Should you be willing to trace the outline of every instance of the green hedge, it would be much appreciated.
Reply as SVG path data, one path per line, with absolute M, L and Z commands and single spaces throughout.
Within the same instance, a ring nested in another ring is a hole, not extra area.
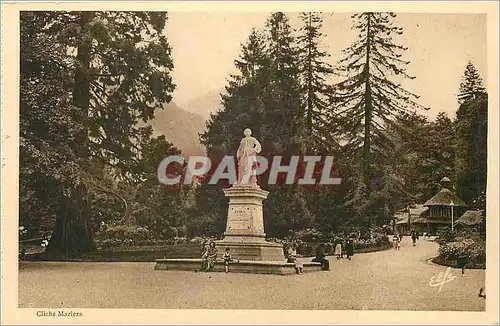
M 459 268 L 458 263 L 457 265 L 457 260 L 448 260 L 441 256 L 436 256 L 438 257 L 434 257 L 431 261 L 439 265 L 452 267 L 455 268 Z M 469 261 L 467 265 L 466 266 L 467 269 L 483 269 L 487 268 L 485 263 L 477 263 Z
M 116 247 L 111 250 L 102 251 L 83 254 L 76 256 L 69 257 L 71 261 L 115 262 L 152 262 L 156 259 L 165 258 L 200 258 L 200 245 L 196 243 L 185 243 L 183 244 L 173 244 L 169 245 Z M 66 257 L 60 254 L 56 255 L 49 253 L 43 253 L 35 255 L 28 255 L 26 260 L 37 261 L 65 261 Z M 298 253 L 306 257 L 314 257 L 316 248 L 320 243 L 300 243 Z M 391 248 L 391 243 L 379 245 L 370 247 L 354 248 L 354 253 L 364 253 L 385 250 Z M 333 255 L 334 245 L 326 243 L 326 255 Z
M 75 261 L 113 262 L 152 262 L 156 259 L 165 258 L 200 258 L 200 246 L 197 244 L 179 244 L 175 245 L 151 246 L 141 247 L 137 246 L 129 248 L 122 248 L 120 252 L 116 247 L 114 251 L 102 251 L 82 254 L 77 256 L 70 257 L 70 260 Z M 56 255 L 48 253 L 42 253 L 44 254 L 32 255 L 28 255 L 26 260 L 37 261 L 65 261 L 66 257 L 63 255 Z

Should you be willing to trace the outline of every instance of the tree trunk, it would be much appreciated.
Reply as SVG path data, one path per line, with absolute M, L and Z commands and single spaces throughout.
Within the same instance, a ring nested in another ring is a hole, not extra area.
M 311 33 L 312 32 L 308 31 L 308 58 L 307 65 L 308 63 L 307 80 L 307 93 L 308 91 L 307 98 L 307 129 L 308 137 L 312 136 L 313 128 L 313 117 L 312 119 L 313 113 L 313 106 L 312 99 L 314 95 L 312 88 L 313 71 L 312 70 L 312 57 L 311 48 L 312 38 Z M 309 20 L 308 27 L 311 28 L 312 24 L 312 13 L 309 13 Z
M 371 14 L 369 14 L 367 20 L 368 18 L 367 27 L 367 32 L 366 49 L 367 47 L 366 60 L 364 69 L 365 77 L 365 103 L 364 132 L 363 155 L 363 176 L 367 197 L 370 193 L 370 175 L 371 159 L 370 155 L 371 139 L 371 133 L 372 113 L 373 109 L 370 82 L 370 69 L 369 65 L 370 55 L 370 46 L 371 38 L 370 40 L 371 18 Z
M 95 245 L 92 238 L 92 231 L 90 226 L 88 200 L 88 190 L 83 179 L 75 180 L 70 192 L 70 196 L 61 195 L 61 208 L 56 218 L 56 223 L 54 232 L 47 250 L 49 252 L 64 254 L 68 258 L 74 253 L 91 251 L 95 250 Z M 76 138 L 74 150 L 80 161 L 80 167 L 84 169 L 89 161 L 88 118 L 90 99 L 90 77 L 89 73 L 90 65 L 90 60 L 91 38 L 88 32 L 88 27 L 94 16 L 94 12 L 83 12 L 80 17 L 79 26 L 81 29 L 81 34 L 80 43 L 77 48 L 75 79 L 73 98 L 74 103 L 80 110 L 79 115 L 81 118 L 80 124 L 83 128 Z
M 63 254 L 66 259 L 70 258 L 75 254 L 83 252 L 87 252 L 95 250 L 95 245 L 92 239 L 92 233 L 88 217 L 87 189 L 84 183 L 80 182 L 68 198 L 64 196 L 60 196 L 60 208 L 57 215 L 55 229 L 46 252 L 59 254 Z

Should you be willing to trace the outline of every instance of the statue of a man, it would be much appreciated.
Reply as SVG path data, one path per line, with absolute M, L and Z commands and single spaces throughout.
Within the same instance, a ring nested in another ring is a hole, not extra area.
M 238 179 L 237 184 L 257 185 L 256 173 L 257 165 L 257 160 L 256 155 L 261 152 L 262 148 L 261 145 L 257 139 L 251 136 L 252 132 L 248 127 L 244 132 L 245 137 L 241 141 L 237 152 L 238 166 Z

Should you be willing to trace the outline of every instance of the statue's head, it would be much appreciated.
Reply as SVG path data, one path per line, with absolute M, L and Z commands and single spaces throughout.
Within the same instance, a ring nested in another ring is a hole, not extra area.
M 246 137 L 250 137 L 252 133 L 251 129 L 247 128 L 244 130 L 244 134 Z

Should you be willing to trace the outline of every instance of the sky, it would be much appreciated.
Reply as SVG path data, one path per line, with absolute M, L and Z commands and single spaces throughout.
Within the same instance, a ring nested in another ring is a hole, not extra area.
M 466 64 L 470 59 L 479 71 L 486 86 L 487 54 L 486 14 L 450 14 L 430 13 L 426 14 L 402 13 L 395 18 L 396 25 L 404 28 L 404 34 L 396 42 L 409 48 L 402 57 L 410 62 L 406 71 L 416 79 L 402 81 L 402 85 L 408 90 L 420 96 L 419 103 L 431 110 L 421 112 L 433 120 L 439 112 L 445 111 L 452 118 L 458 108 L 456 97 Z M 174 101 L 182 107 L 195 98 L 201 97 L 209 93 L 220 92 L 226 84 L 229 74 L 235 72 L 234 61 L 240 54 L 241 44 L 245 42 L 252 28 L 263 29 L 269 12 L 213 12 L 195 11 L 193 12 L 170 12 L 166 32 L 171 46 L 174 63 L 173 79 L 177 86 L 174 95 Z M 332 65 L 342 58 L 341 51 L 352 43 L 356 38 L 356 32 L 351 29 L 352 21 L 349 13 L 323 13 L 323 47 L 332 55 L 328 60 Z M 298 28 L 300 23 L 296 13 L 287 13 L 293 27 Z

